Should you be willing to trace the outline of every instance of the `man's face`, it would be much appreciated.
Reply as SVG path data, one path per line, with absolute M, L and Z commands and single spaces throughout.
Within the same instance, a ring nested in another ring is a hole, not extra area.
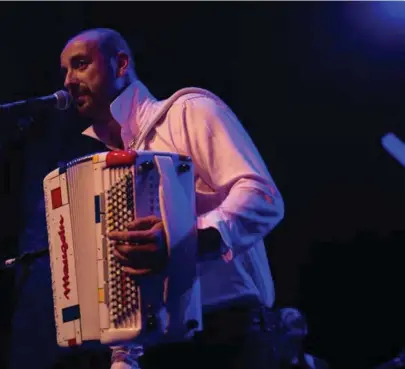
M 65 47 L 61 54 L 61 67 L 65 79 L 64 86 L 72 96 L 80 115 L 92 119 L 104 119 L 110 114 L 109 107 L 115 92 L 115 80 L 113 68 L 110 60 L 107 60 L 100 51 L 97 40 L 79 37 L 69 42 Z

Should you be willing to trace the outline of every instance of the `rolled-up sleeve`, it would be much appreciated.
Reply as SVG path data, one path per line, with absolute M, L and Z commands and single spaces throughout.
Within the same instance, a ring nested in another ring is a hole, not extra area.
M 182 104 L 183 113 L 182 122 L 183 128 L 180 132 L 183 137 L 182 142 L 186 144 L 186 149 L 192 157 L 197 174 L 217 193 L 223 196 L 223 200 L 220 205 L 198 217 L 198 229 L 213 227 L 218 230 L 222 238 L 222 254 L 231 250 L 234 256 L 252 246 L 257 241 L 265 237 L 284 217 L 284 202 L 262 158 L 253 142 L 234 113 L 222 102 L 207 97 L 191 98 Z

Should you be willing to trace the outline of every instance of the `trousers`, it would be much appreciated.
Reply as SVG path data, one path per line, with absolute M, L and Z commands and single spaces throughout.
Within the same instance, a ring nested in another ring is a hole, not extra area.
M 144 354 L 139 360 L 140 368 L 145 369 L 204 369 L 208 368 L 235 369 L 279 369 L 276 346 L 277 338 L 276 334 L 277 320 L 277 315 L 267 308 L 263 307 L 257 308 L 234 307 L 204 314 L 203 319 L 204 329 L 196 334 L 193 340 L 185 342 L 160 345 L 146 349 Z

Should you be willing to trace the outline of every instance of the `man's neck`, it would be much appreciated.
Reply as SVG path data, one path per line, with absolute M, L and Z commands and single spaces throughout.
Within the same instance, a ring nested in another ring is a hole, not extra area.
M 112 147 L 119 149 L 123 149 L 124 147 L 123 142 L 121 136 L 121 128 L 118 122 L 117 122 L 111 117 L 110 119 L 103 121 L 99 121 L 93 124 L 93 128 L 95 132 L 102 142 L 104 142 L 107 146 Z

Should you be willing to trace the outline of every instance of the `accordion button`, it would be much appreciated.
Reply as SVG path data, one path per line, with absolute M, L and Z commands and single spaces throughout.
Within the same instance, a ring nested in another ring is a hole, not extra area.
M 152 161 L 147 161 L 141 164 L 142 169 L 148 171 L 154 168 L 154 165 Z
M 181 173 L 182 173 L 186 172 L 190 170 L 190 166 L 186 164 L 181 164 L 178 168 L 178 172 Z

